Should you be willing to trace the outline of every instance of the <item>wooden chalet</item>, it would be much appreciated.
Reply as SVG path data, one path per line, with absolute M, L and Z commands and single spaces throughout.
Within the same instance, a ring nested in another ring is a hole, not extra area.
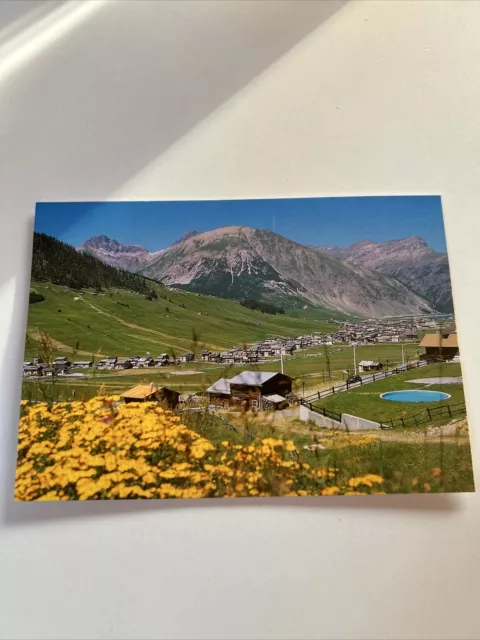
M 445 334 L 435 333 L 426 333 L 418 346 L 425 349 L 425 353 L 420 355 L 420 359 L 430 362 L 451 360 L 459 354 L 459 349 L 457 335 L 456 333 Z
M 131 360 L 128 358 L 118 358 L 115 365 L 115 369 L 120 370 L 129 369 L 133 368 L 133 364 Z
M 72 368 L 81 369 L 87 369 L 92 367 L 93 365 L 93 361 L 73 361 L 71 365 Z
M 137 364 L 138 368 L 144 368 L 154 366 L 155 363 L 153 358 L 150 356 L 145 356 L 140 358 L 139 357 Z
M 24 364 L 23 369 L 23 376 L 26 377 L 38 376 L 42 376 L 44 371 L 45 366 L 40 364 L 33 364 L 27 363 L 29 364 Z
M 244 371 L 231 379 L 223 378 L 207 389 L 210 403 L 222 406 L 240 406 L 245 409 L 263 410 L 273 404 L 280 405 L 281 403 L 278 399 L 269 401 L 264 399 L 270 396 L 279 396 L 284 399 L 292 391 L 292 378 L 284 374 L 272 372 Z

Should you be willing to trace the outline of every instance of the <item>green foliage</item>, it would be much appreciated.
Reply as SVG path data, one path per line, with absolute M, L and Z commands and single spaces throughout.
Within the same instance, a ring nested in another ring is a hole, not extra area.
M 34 290 L 31 290 L 29 296 L 29 304 L 32 304 L 44 301 L 45 297 L 41 294 Z
M 146 299 L 150 301 L 156 300 L 158 296 L 157 295 L 156 291 L 154 289 L 150 289 L 146 295 Z
M 281 314 L 285 314 L 285 309 L 276 306 L 272 304 L 251 299 L 240 300 L 240 304 L 245 307 L 249 308 L 253 310 L 258 310 L 263 313 L 267 313 L 272 315 Z
M 43 282 L 47 281 L 74 289 L 94 288 L 98 293 L 109 287 L 118 287 L 147 295 L 151 292 L 148 280 L 135 274 L 105 264 L 96 258 L 86 253 L 80 252 L 71 246 L 43 233 L 34 233 L 34 239 L 31 277 L 33 281 Z

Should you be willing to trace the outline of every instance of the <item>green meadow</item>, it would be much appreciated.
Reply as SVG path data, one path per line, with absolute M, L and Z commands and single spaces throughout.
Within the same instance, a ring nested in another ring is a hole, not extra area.
M 261 340 L 269 336 L 295 336 L 313 332 L 327 332 L 336 328 L 329 320 L 334 312 L 317 310 L 312 318 L 297 317 L 286 314 L 270 315 L 245 308 L 235 301 L 170 290 L 160 285 L 152 283 L 158 297 L 149 301 L 143 295 L 120 289 L 111 289 L 102 294 L 89 290 L 78 292 L 62 286 L 32 282 L 32 288 L 46 299 L 30 305 L 25 356 L 32 357 L 38 353 L 37 336 L 40 329 L 52 337 L 55 355 L 76 354 L 80 357 L 113 355 L 122 356 L 150 353 L 155 356 L 162 352 L 178 355 L 186 351 L 206 349 L 221 350 Z

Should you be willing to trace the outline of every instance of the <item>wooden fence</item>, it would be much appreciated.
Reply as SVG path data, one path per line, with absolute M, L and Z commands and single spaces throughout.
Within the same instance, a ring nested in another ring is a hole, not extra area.
M 419 412 L 408 416 L 403 416 L 397 419 L 373 420 L 379 423 L 382 429 L 389 429 L 397 427 L 410 428 L 420 426 L 429 422 L 438 415 L 444 415 L 453 418 L 465 412 L 466 406 L 464 401 L 453 405 L 449 404 L 431 408 L 426 408 Z M 342 423 L 342 414 L 337 413 L 312 403 L 301 402 L 312 411 Z
M 399 418 L 394 420 L 392 419 L 380 422 L 382 428 L 387 428 L 402 427 L 407 428 L 416 427 L 429 422 L 435 417 L 439 415 L 445 415 L 446 417 L 453 418 L 465 412 L 466 407 L 465 402 L 461 402 L 452 405 L 448 404 L 431 408 L 427 408 L 415 414 Z
M 362 376 L 360 382 L 350 383 L 346 382 L 339 385 L 334 385 L 330 388 L 315 393 L 307 396 L 301 400 L 303 404 L 308 404 L 317 400 L 320 400 L 340 392 L 346 391 L 395 375 L 410 370 L 418 368 L 422 368 L 431 364 L 425 361 L 420 361 L 419 363 L 402 365 L 392 369 L 380 371 L 370 375 Z

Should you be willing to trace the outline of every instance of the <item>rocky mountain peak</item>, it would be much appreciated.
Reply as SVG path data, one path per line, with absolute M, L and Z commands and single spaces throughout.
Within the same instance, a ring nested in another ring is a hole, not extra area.
M 99 251 L 109 253 L 148 253 L 146 249 L 138 245 L 127 245 L 119 243 L 116 239 L 112 239 L 105 235 L 98 235 L 100 236 L 95 236 L 89 239 L 82 245 L 81 249 Z
M 376 244 L 371 239 L 367 238 L 358 241 L 352 244 L 349 248 L 350 250 L 355 249 L 360 249 L 364 247 Z
M 173 242 L 171 246 L 176 245 L 200 234 L 199 233 L 199 232 L 195 230 L 188 230 L 183 236 L 174 242 Z

